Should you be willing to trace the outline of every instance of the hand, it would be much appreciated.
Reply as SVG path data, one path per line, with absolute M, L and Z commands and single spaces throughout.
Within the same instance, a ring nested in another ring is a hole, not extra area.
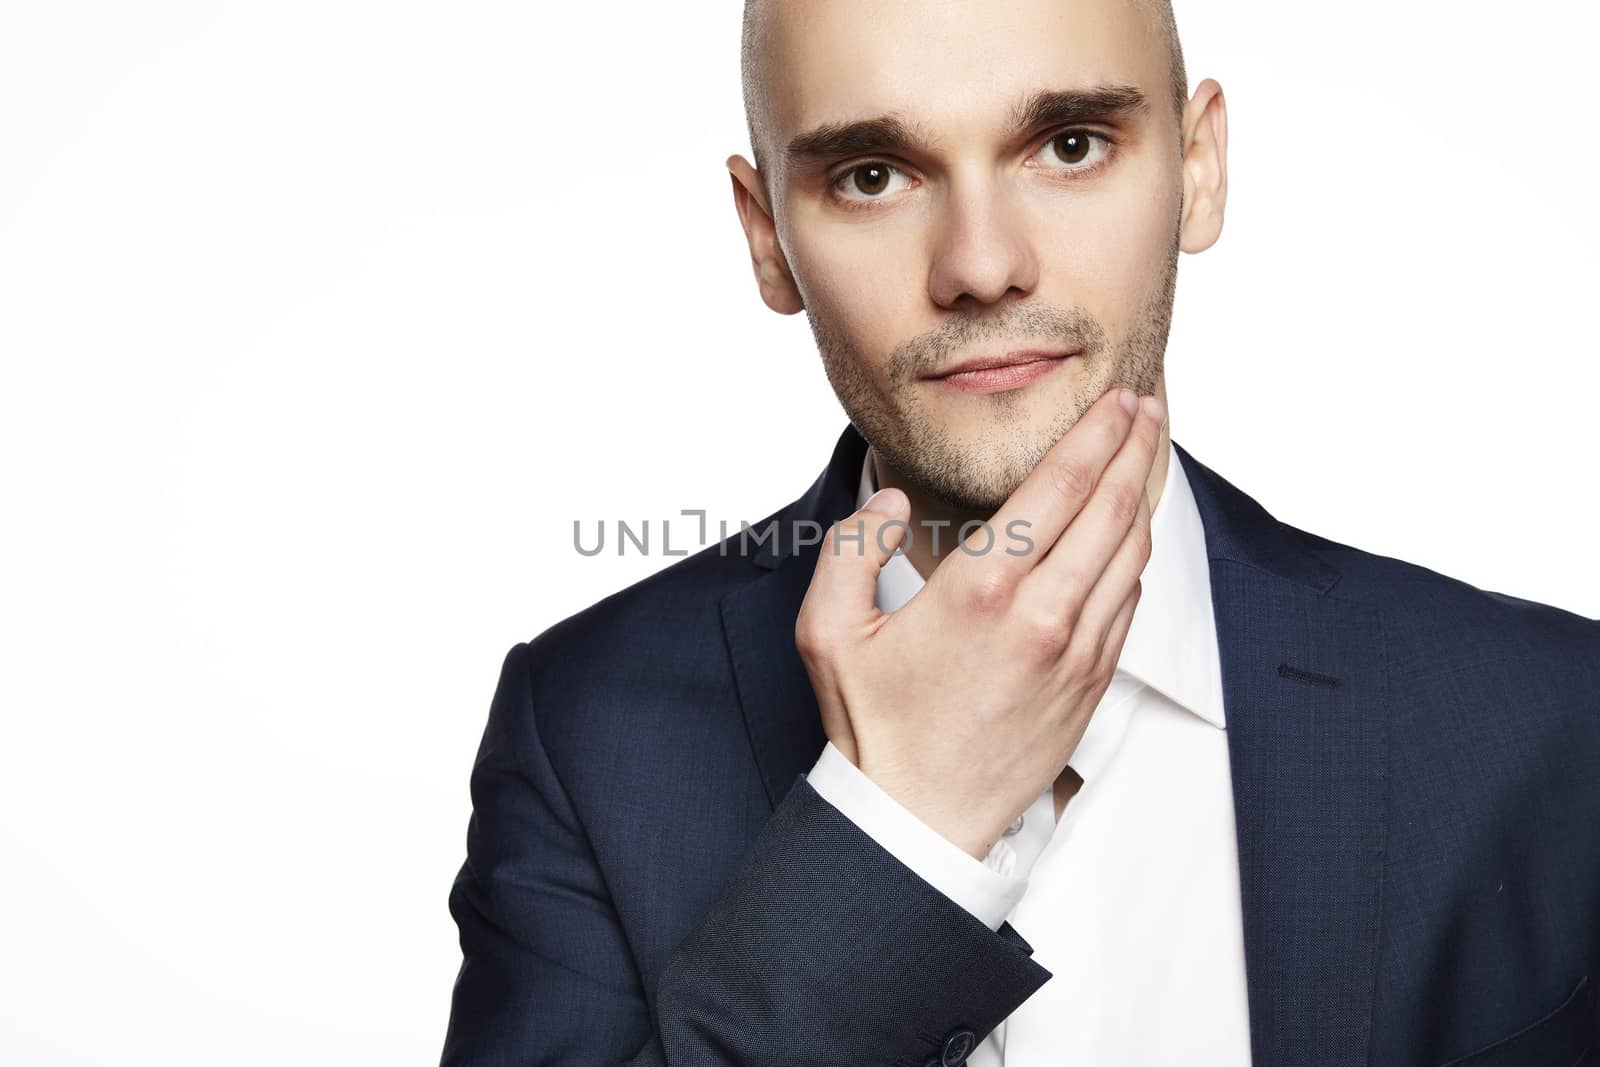
M 878 574 L 907 533 L 909 499 L 898 489 L 883 489 L 862 509 L 829 529 L 796 623 L 795 640 L 818 700 L 825 731 L 835 746 L 907 810 L 977 859 L 983 859 L 1008 824 L 1061 774 L 1112 678 L 1141 590 L 1140 576 L 1150 554 L 1150 506 L 1145 486 L 1153 467 L 1164 417 L 1150 397 L 1135 417 L 1120 402 L 1131 390 L 1111 389 L 1056 443 L 991 520 L 941 561 L 920 591 L 899 610 L 885 614 L 873 603 Z

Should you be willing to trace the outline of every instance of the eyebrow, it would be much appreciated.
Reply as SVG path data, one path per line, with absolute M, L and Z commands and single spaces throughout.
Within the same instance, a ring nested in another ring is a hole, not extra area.
M 938 141 L 925 127 L 890 113 L 866 119 L 824 124 L 791 139 L 783 154 L 792 167 L 850 155 L 881 151 L 908 152 L 933 145 Z M 1011 109 L 1009 135 L 1013 137 L 1043 126 L 1133 118 L 1149 112 L 1148 100 L 1137 87 L 1126 85 L 1105 85 L 1086 89 L 1034 91 Z

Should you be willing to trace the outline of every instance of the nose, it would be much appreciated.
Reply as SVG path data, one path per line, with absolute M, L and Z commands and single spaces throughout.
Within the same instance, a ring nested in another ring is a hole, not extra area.
M 944 308 L 958 309 L 962 304 L 985 305 L 997 302 L 1015 290 L 1029 294 L 1038 283 L 1039 263 L 1022 206 L 1001 184 L 988 176 L 949 183 L 934 229 L 928 286 L 931 299 Z

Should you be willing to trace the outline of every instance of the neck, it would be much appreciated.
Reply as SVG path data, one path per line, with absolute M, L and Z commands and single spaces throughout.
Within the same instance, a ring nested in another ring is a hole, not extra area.
M 894 487 L 903 490 L 910 500 L 911 512 L 909 523 L 913 534 L 904 548 L 906 556 L 925 581 L 930 577 L 942 559 L 960 550 L 960 531 L 964 523 L 990 521 L 994 516 L 951 507 L 942 501 L 931 497 L 909 483 L 895 471 L 874 450 L 872 460 L 876 482 L 879 488 Z M 1158 445 L 1156 459 L 1146 483 L 1153 516 L 1162 496 L 1166 480 L 1170 455 L 1170 415 L 1169 424 L 1162 432 Z M 1166 402 L 1164 386 L 1156 394 Z

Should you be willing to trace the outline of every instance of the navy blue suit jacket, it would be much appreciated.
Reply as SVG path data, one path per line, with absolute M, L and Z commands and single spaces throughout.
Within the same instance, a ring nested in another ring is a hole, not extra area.
M 507 654 L 472 774 L 466 858 L 448 898 L 463 949 L 442 1060 L 444 1065 L 894 1065 L 954 1064 L 1051 976 L 1010 923 L 995 932 L 930 886 L 824 801 L 804 780 L 827 740 L 792 631 L 819 549 L 794 546 L 794 519 L 827 525 L 852 513 L 866 442 L 847 425 L 824 472 L 801 498 L 775 514 L 779 540 L 733 535 L 562 621 Z M 1600 622 L 1330 541 L 1283 523 L 1175 443 L 1203 519 L 1220 652 L 1237 825 L 1252 1055 L 1256 1064 L 1570 1067 L 1595 1060 L 1600 978 Z

